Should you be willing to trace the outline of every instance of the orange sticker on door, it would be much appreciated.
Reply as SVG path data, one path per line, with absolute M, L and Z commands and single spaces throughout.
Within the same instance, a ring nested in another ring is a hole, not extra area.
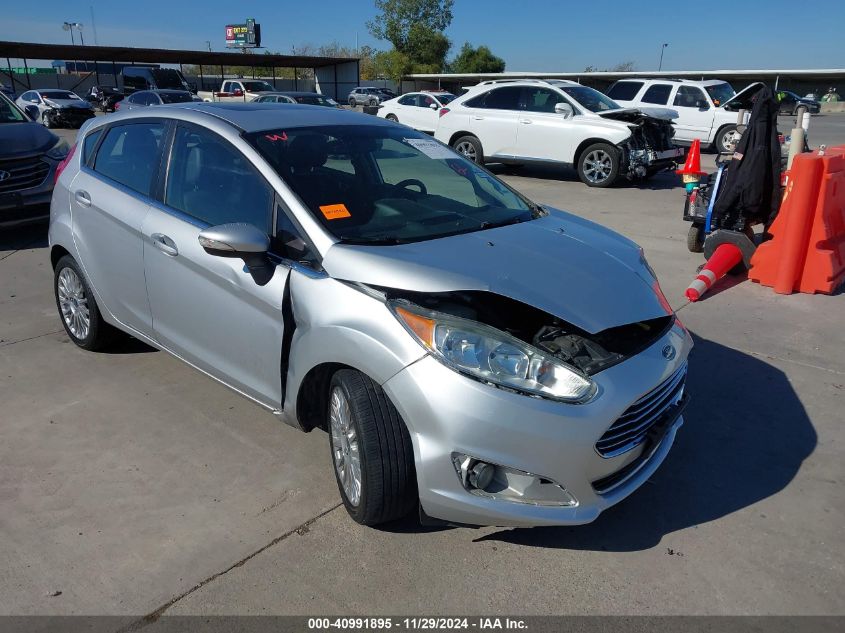
M 351 214 L 345 205 L 341 203 L 337 204 L 325 205 L 319 207 L 325 218 L 329 220 L 332 220 L 351 217 Z

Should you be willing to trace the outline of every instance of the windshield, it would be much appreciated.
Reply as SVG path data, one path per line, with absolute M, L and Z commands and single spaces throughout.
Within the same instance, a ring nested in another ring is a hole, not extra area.
M 274 130 L 251 134 L 244 137 L 259 151 L 299 197 L 312 214 L 331 234 L 345 242 L 364 244 L 395 244 L 425 240 L 530 220 L 545 213 L 482 168 L 466 160 L 430 137 L 410 129 L 364 125 L 338 125 Z
M 620 109 L 621 106 L 605 95 L 591 88 L 584 86 L 563 86 L 556 86 L 566 94 L 574 99 L 578 104 L 592 112 L 596 112 Z
M 249 92 L 257 92 L 272 91 L 275 89 L 268 82 L 262 81 L 241 81 L 244 89 Z
M 22 111 L 3 95 L 0 93 L 0 123 L 28 122 L 29 120 L 23 113 Z
M 192 101 L 192 95 L 188 92 L 176 92 L 168 93 L 160 92 L 159 95 L 163 103 L 179 103 L 188 102 Z
M 729 83 L 724 82 L 722 83 L 706 86 L 705 89 L 711 98 L 715 106 L 719 106 L 723 104 L 735 95 L 735 91 Z
M 73 93 L 68 91 L 52 90 L 48 90 L 44 91 L 40 91 L 39 93 L 43 99 L 71 100 L 80 99 L 77 95 Z

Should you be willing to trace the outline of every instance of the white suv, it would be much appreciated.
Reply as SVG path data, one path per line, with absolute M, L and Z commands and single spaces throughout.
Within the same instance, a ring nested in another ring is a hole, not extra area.
M 678 117 L 673 123 L 676 131 L 675 138 L 679 143 L 688 144 L 697 137 L 704 147 L 714 146 L 719 152 L 731 152 L 737 137 L 737 119 L 739 108 L 748 107 L 744 102 L 744 96 L 757 91 L 763 85 L 757 82 L 736 93 L 729 83 L 719 80 L 696 81 L 683 79 L 650 79 L 640 78 L 619 80 L 613 84 L 607 92 L 608 96 L 621 105 L 638 107 L 645 106 L 668 106 L 678 112 Z
M 467 93 L 440 110 L 435 137 L 476 163 L 493 162 L 519 164 L 536 162 L 559 164 L 575 167 L 581 180 L 590 187 L 608 187 L 622 177 L 630 179 L 647 177 L 659 171 L 674 167 L 676 161 L 683 157 L 684 150 L 673 145 L 671 120 L 676 114 L 670 110 L 652 108 L 625 109 L 598 91 L 570 80 L 489 80 L 470 88 Z
M 433 133 L 436 129 L 440 110 L 456 98 L 453 94 L 443 91 L 422 91 L 408 93 L 382 103 L 377 115 L 395 122 L 400 122 L 413 128 L 428 133 Z

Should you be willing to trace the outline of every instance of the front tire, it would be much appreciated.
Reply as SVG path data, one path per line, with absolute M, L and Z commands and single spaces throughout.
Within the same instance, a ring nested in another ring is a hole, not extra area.
M 477 137 L 468 135 L 457 138 L 452 144 L 453 149 L 467 159 L 477 164 L 484 165 L 484 157 L 482 145 Z
M 52 117 L 49 112 L 50 111 L 45 111 L 42 115 L 42 123 L 44 127 L 49 129 L 54 127 L 54 123 Z
M 597 143 L 587 147 L 580 155 L 577 167 L 579 178 L 588 186 L 602 188 L 609 187 L 618 179 L 620 163 L 619 152 L 617 148 L 607 143 Z
M 340 370 L 334 374 L 330 383 L 327 414 L 329 438 L 336 479 L 343 502 L 349 514 L 357 523 L 370 526 L 402 518 L 413 509 L 417 501 L 417 494 L 413 451 L 409 434 L 399 414 L 379 385 L 360 372 L 353 370 Z
M 100 350 L 112 343 L 119 335 L 119 331 L 103 319 L 89 285 L 80 268 L 71 256 L 65 255 L 58 261 L 54 271 L 54 294 L 59 315 L 65 330 L 71 340 L 79 347 L 91 351 Z
M 730 153 L 734 152 L 738 141 L 737 125 L 727 125 L 718 131 L 715 142 L 716 148 L 719 153 Z
M 348 102 L 349 106 L 353 108 L 357 107 L 357 103 L 355 99 L 351 97 L 348 100 Z
M 694 253 L 702 253 L 704 249 L 704 238 L 705 240 L 704 226 L 694 224 L 690 226 L 687 237 L 687 247 L 689 252 Z

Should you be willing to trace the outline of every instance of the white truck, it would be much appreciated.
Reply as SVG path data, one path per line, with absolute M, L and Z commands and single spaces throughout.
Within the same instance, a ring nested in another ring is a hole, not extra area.
M 270 83 L 262 80 L 245 79 L 233 79 L 229 80 L 224 80 L 219 91 L 198 91 L 196 95 L 206 102 L 250 102 L 253 98 L 277 91 Z

